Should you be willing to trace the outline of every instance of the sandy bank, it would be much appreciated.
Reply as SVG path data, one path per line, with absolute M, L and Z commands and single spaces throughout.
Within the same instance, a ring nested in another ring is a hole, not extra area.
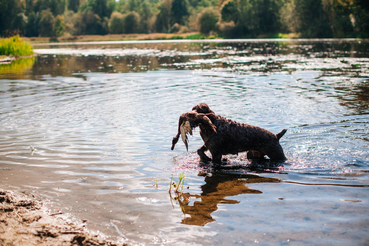
M 0 189 L 0 245 L 70 245 L 127 245 L 129 244 L 115 242 L 105 239 L 102 235 L 90 232 L 83 226 L 71 221 L 67 216 L 61 213 L 52 213 L 44 206 L 43 202 L 37 199 L 32 195 L 26 195 L 20 192 L 10 191 Z

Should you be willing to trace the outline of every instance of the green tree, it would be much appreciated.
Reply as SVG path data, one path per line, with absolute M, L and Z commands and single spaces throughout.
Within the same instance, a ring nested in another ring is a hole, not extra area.
M 296 5 L 295 14 L 295 18 L 299 18 L 299 24 L 298 32 L 301 32 L 302 36 L 305 37 L 321 38 L 332 37 L 332 31 L 330 27 L 329 20 L 327 13 L 323 10 L 322 0 L 295 0 L 295 7 Z
M 109 29 L 110 33 L 132 32 L 182 32 L 189 29 L 196 30 L 197 26 L 205 33 L 217 30 L 226 37 L 252 37 L 263 36 L 280 32 L 293 32 L 300 33 L 304 37 L 369 37 L 369 0 L 0 0 L 0 35 L 5 36 L 18 33 L 30 36 L 47 36 L 60 34 L 50 34 L 52 21 L 55 21 L 54 26 L 61 30 L 63 21 L 58 15 L 64 16 L 64 31 L 73 34 L 107 34 Z M 121 20 L 122 16 L 112 15 L 113 11 L 119 10 L 128 24 Z M 212 15 L 204 10 L 208 7 L 216 8 Z M 216 11 L 220 13 L 221 17 L 215 27 Z M 124 27 L 118 27 L 118 21 Z
M 163 0 L 160 4 L 158 8 L 159 11 L 157 15 L 156 14 L 155 28 L 157 32 L 162 32 L 166 33 L 170 30 L 171 24 L 170 19 L 171 21 L 171 0 Z
M 124 20 L 125 16 L 122 13 L 118 12 L 113 12 L 110 18 L 109 23 L 109 32 L 113 34 L 120 34 L 124 33 Z
M 40 12 L 47 9 L 51 9 L 50 6 L 51 8 L 49 0 L 37 0 L 32 3 L 34 3 L 34 7 L 33 9 L 37 14 L 37 12 L 42 13 Z
M 64 17 L 60 15 L 57 15 L 54 22 L 53 33 L 53 37 L 60 37 L 64 34 L 65 30 L 65 26 Z
M 53 33 L 54 21 L 54 17 L 50 9 L 46 9 L 48 10 L 43 10 L 40 15 L 39 28 L 39 35 L 43 37 L 51 37 Z
M 66 4 L 66 0 L 36 0 L 34 6 L 33 11 L 37 12 L 41 12 L 43 10 L 50 9 L 54 17 L 55 16 L 61 14 L 65 11 Z M 33 5 L 34 2 L 28 2 L 32 5 Z
M 10 33 L 15 29 L 14 26 L 14 20 L 17 15 L 22 11 L 16 1 L 12 0 L 1 0 L 0 3 L 0 35 L 5 36 L 9 35 L 8 34 L 12 35 L 14 33 Z
M 368 38 L 369 36 L 369 1 L 365 0 L 354 0 L 352 8 L 352 20 L 355 32 L 356 32 L 358 37 L 364 37 Z
M 188 5 L 188 4 L 187 0 L 173 0 L 171 6 L 171 25 L 177 23 L 181 25 L 182 25 L 186 24 L 188 16 L 189 16 Z
M 223 21 L 227 22 L 234 21 L 236 24 L 238 21 L 238 17 L 239 13 L 237 1 L 231 0 L 229 1 L 224 2 L 221 8 L 221 17 Z
M 223 37 L 230 38 L 234 38 L 238 36 L 238 35 L 235 30 L 236 30 L 236 26 L 233 20 L 229 22 L 219 22 L 217 23 L 217 27 L 220 33 Z
M 27 24 L 26 27 L 26 36 L 31 37 L 35 37 L 39 36 L 39 26 L 40 16 L 34 12 L 33 11 L 29 13 L 28 18 Z
M 259 3 L 258 5 L 256 1 L 254 6 L 257 6 L 257 16 L 259 21 L 259 25 L 258 29 L 260 33 L 275 33 L 281 30 L 280 25 L 281 27 L 280 20 L 280 15 L 279 17 L 280 12 L 281 4 L 280 0 L 264 0 Z
M 51 2 L 51 10 L 54 16 L 61 15 L 63 14 L 66 9 L 66 0 L 50 0 Z
M 104 24 L 104 20 L 102 19 L 96 14 L 92 11 L 86 11 L 82 12 L 82 17 L 81 22 L 82 20 L 82 25 L 81 34 L 94 35 L 103 35 L 107 33 L 107 29 Z
M 110 17 L 114 9 L 115 5 L 115 1 L 113 0 L 89 0 L 88 5 L 89 6 L 91 11 L 92 11 L 96 14 L 101 18 L 108 17 Z
M 149 22 L 153 15 L 152 10 L 150 7 L 149 3 L 145 1 L 143 1 L 138 13 L 139 13 L 140 17 L 140 23 L 139 32 L 144 33 L 149 33 L 151 28 Z
M 281 30 L 280 12 L 281 0 L 230 0 L 223 2 L 221 9 L 221 17 L 222 21 L 227 23 L 220 23 L 219 25 L 221 30 L 227 30 L 228 35 L 234 37 L 257 36 L 261 34 L 275 33 Z M 229 32 L 233 30 L 232 34 Z
M 77 12 L 79 8 L 80 4 L 80 0 L 68 0 L 68 9 L 74 11 L 72 12 Z
M 69 35 L 75 33 L 74 26 L 74 18 L 77 14 L 72 11 L 74 10 L 66 10 L 63 15 L 64 19 L 64 23 L 65 29 L 64 27 L 65 31 L 63 31 Z
M 281 30 L 283 32 L 290 32 L 294 33 L 298 32 L 298 30 L 300 25 L 300 21 L 297 17 L 296 19 L 295 11 L 296 9 L 295 0 L 285 0 L 283 5 L 280 10 Z
M 128 0 L 127 5 L 128 12 L 129 11 L 136 11 L 138 9 L 139 5 L 139 1 L 135 0 Z
M 208 34 L 211 32 L 212 32 L 216 31 L 217 27 L 216 25 L 219 20 L 220 16 L 220 15 L 216 8 L 212 7 L 207 7 L 200 12 L 197 17 L 197 24 L 200 32 L 204 34 Z
M 354 30 L 352 21 L 350 16 L 352 16 L 351 1 L 349 0 L 332 0 L 328 7 L 323 5 L 324 9 L 328 14 L 329 20 L 330 21 L 333 34 L 334 37 L 343 37 L 352 36 Z
M 28 19 L 24 13 L 22 12 L 16 15 L 13 20 L 13 29 L 17 31 L 16 32 L 22 35 L 24 35 L 26 32 L 26 27 Z
M 132 11 L 125 15 L 124 20 L 124 25 L 123 30 L 124 28 L 124 33 L 137 33 L 139 29 L 140 17 L 138 13 L 134 11 Z
M 26 8 L 25 6 L 25 12 L 27 16 L 32 12 L 34 12 L 34 5 L 35 1 L 33 0 L 26 0 L 25 4 Z

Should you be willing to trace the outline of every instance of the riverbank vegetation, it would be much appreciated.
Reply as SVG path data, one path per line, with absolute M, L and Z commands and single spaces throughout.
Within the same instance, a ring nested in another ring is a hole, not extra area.
M 158 33 L 166 33 L 181 34 L 191 32 L 199 32 L 206 36 L 230 38 L 248 38 L 281 37 L 289 36 L 296 37 L 316 38 L 369 37 L 369 1 L 365 0 L 16 0 L 12 1 L 0 0 L 0 36 L 10 36 L 16 34 L 29 37 L 50 37 L 55 40 L 59 37 L 68 37 L 82 35 L 128 34 L 137 33 L 145 34 Z
M 29 56 L 33 54 L 33 49 L 32 45 L 27 42 L 23 41 L 19 36 L 15 36 L 10 38 L 0 39 L 0 56 Z
M 207 35 L 196 32 L 192 33 L 152 33 L 122 34 L 118 34 L 96 35 L 86 35 L 64 36 L 58 37 L 57 40 L 59 42 L 89 42 L 93 41 L 98 42 L 121 41 L 129 41 L 152 40 L 173 40 L 186 39 L 190 40 L 197 39 L 211 39 L 216 37 L 213 35 Z M 46 43 L 50 41 L 50 37 L 23 37 L 23 39 L 33 44 L 40 43 Z

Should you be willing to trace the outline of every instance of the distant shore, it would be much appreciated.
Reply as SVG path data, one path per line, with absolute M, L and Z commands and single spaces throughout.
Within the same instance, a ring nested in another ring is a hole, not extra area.
M 30 194 L 27 195 L 17 191 L 4 190 L 0 189 L 0 245 L 27 245 L 31 246 L 46 245 L 104 245 L 108 246 L 119 245 L 129 245 L 125 243 L 118 243 L 105 239 L 102 235 L 88 231 L 83 224 L 76 223 L 71 220 L 61 212 L 51 214 L 41 200 L 37 199 L 34 195 Z
M 366 40 L 368 39 L 352 38 L 302 38 L 292 35 L 285 35 L 282 37 L 261 37 L 242 39 L 227 39 L 211 36 L 204 36 L 203 34 L 195 33 L 174 34 L 160 33 L 154 33 L 150 34 L 119 34 L 97 35 L 86 35 L 58 37 L 56 40 L 49 37 L 22 37 L 23 40 L 30 43 L 34 46 L 51 45 L 82 44 L 94 44 L 117 43 L 135 43 L 156 42 L 192 42 L 200 42 L 204 41 L 211 42 L 230 42 L 247 41 L 251 42 L 270 41 L 278 41 L 276 42 L 285 41 L 307 41 L 311 42 L 318 41 L 336 41 L 334 40 L 345 41 Z
M 24 40 L 34 44 L 37 43 L 62 42 L 80 42 L 103 41 L 115 41 L 128 40 L 153 40 L 188 39 L 204 39 L 208 37 L 198 33 L 169 34 L 167 33 L 153 33 L 149 34 L 119 34 L 97 35 L 88 35 L 66 36 L 56 38 L 44 37 L 22 37 Z

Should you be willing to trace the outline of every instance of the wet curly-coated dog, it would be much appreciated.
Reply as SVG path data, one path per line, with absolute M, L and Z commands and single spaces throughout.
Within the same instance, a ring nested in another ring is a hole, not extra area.
M 192 129 L 198 126 L 200 127 L 200 134 L 204 142 L 204 144 L 197 152 L 203 162 L 213 161 L 215 163 L 221 163 L 222 155 L 231 154 L 236 154 L 241 152 L 247 151 L 247 159 L 264 159 L 265 155 L 269 157 L 271 161 L 285 161 L 286 159 L 282 148 L 278 140 L 288 131 L 284 128 L 280 133 L 276 134 L 259 127 L 237 122 L 223 117 L 216 114 L 210 109 L 208 105 L 204 103 L 200 103 L 192 108 L 192 111 L 182 114 L 179 119 L 178 131 L 177 135 L 172 140 L 172 151 L 180 136 L 188 149 L 188 143 L 187 134 L 192 134 Z M 212 158 L 209 158 L 204 152 L 208 150 L 210 151 Z

